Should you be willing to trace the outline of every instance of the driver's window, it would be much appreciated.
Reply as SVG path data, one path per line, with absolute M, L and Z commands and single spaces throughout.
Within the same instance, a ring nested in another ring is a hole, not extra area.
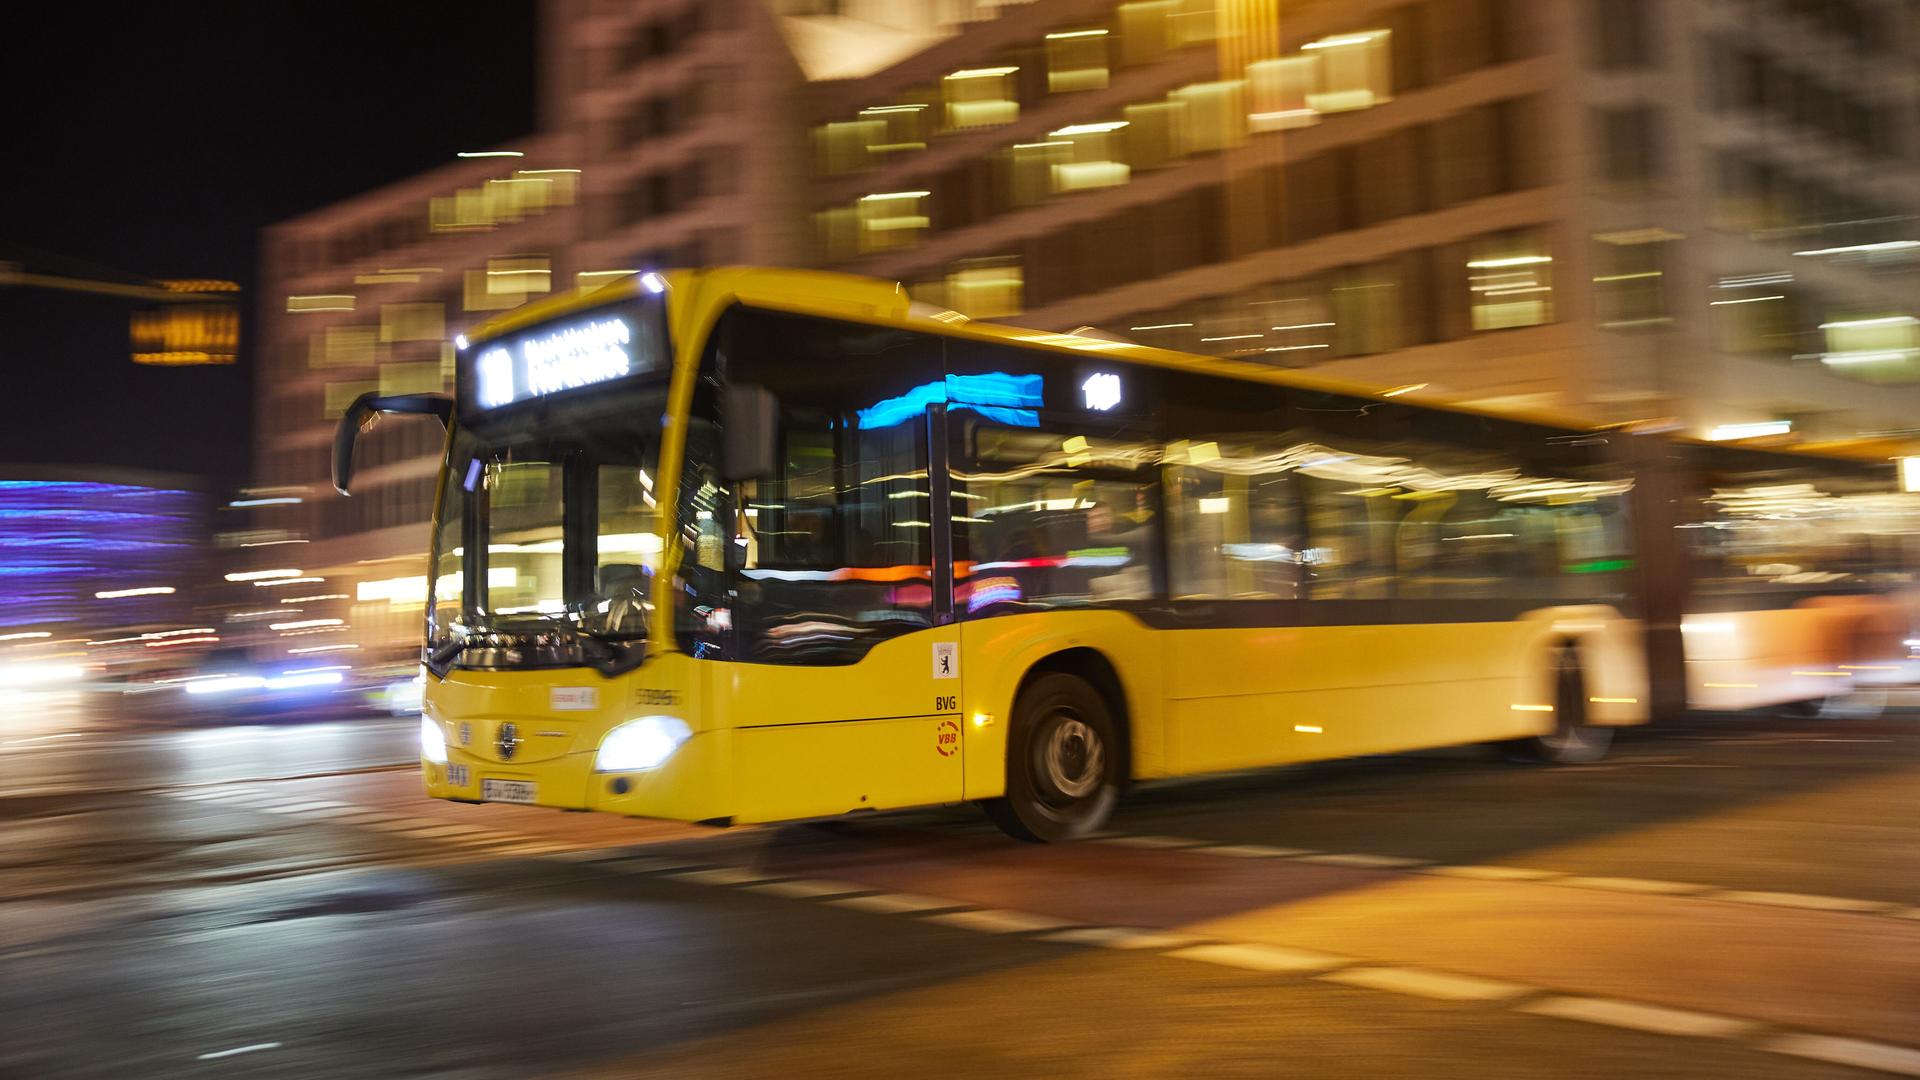
M 564 468 L 559 463 L 495 461 L 488 466 L 485 477 L 488 517 L 486 597 L 488 610 L 496 614 L 554 613 L 565 609 L 562 562 Z
M 603 608 L 600 624 L 607 633 L 638 634 L 645 630 L 651 583 L 659 567 L 662 543 L 656 531 L 657 507 L 655 493 L 656 480 L 647 469 L 630 464 L 610 465 L 598 465 L 596 478 L 598 531 L 593 589 L 594 602 Z

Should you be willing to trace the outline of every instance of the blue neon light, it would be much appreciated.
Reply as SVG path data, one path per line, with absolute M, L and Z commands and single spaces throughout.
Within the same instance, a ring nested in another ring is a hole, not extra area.
M 202 539 L 203 496 L 187 491 L 91 481 L 0 479 L 0 627 L 79 621 L 124 624 L 172 621 L 184 614 L 187 594 L 130 597 L 103 604 L 93 595 L 98 591 L 186 581 Z
M 947 403 L 952 411 L 970 410 L 986 418 L 1008 426 L 1037 427 L 1039 423 L 1036 410 L 1044 404 L 1044 381 L 1042 375 L 990 372 L 970 375 L 950 375 L 940 380 L 919 385 L 896 397 L 881 400 L 872 406 L 858 411 L 858 429 L 869 430 L 890 427 L 923 415 L 930 404 Z

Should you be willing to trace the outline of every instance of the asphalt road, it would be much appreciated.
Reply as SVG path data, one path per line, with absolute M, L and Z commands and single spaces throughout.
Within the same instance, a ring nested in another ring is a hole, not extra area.
M 728 831 L 423 799 L 413 772 L 380 767 L 410 755 L 413 722 L 380 720 L 142 733 L 110 724 L 73 739 L 14 734 L 0 782 L 0 1077 L 1254 1076 L 1311 1077 L 1829 1077 L 1920 1073 L 1920 720 L 1902 712 L 1868 720 L 1784 721 L 1753 717 L 1633 734 L 1604 765 L 1564 769 L 1517 766 L 1477 751 L 1374 759 L 1162 785 L 1134 792 L 1103 840 L 1047 849 L 1002 840 L 969 807 L 818 825 Z

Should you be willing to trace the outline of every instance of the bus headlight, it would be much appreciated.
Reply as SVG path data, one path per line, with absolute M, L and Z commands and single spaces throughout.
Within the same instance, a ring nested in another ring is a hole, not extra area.
M 437 723 L 428 717 L 422 716 L 420 726 L 420 735 L 421 753 L 427 761 L 437 764 L 445 764 L 448 760 L 446 743 L 444 734 Z
M 691 735 L 690 728 L 682 719 L 669 716 L 647 716 L 623 724 L 613 729 L 602 742 L 596 758 L 595 770 L 599 772 L 622 772 L 646 770 L 659 766 Z

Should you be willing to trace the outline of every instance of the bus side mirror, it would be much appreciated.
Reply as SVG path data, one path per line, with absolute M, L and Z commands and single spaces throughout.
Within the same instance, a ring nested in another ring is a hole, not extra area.
M 778 425 L 778 401 L 775 395 L 763 386 L 755 384 L 730 384 L 724 390 L 720 400 L 723 429 L 721 472 L 724 480 L 734 482 L 767 477 L 775 473 Z
M 442 394 L 416 394 L 383 396 L 376 392 L 368 392 L 359 396 L 344 412 L 336 432 L 333 449 L 332 472 L 334 486 L 341 495 L 348 495 L 354 463 L 354 447 L 360 432 L 373 428 L 381 414 L 433 415 L 446 427 L 450 423 L 453 407 L 452 398 Z

